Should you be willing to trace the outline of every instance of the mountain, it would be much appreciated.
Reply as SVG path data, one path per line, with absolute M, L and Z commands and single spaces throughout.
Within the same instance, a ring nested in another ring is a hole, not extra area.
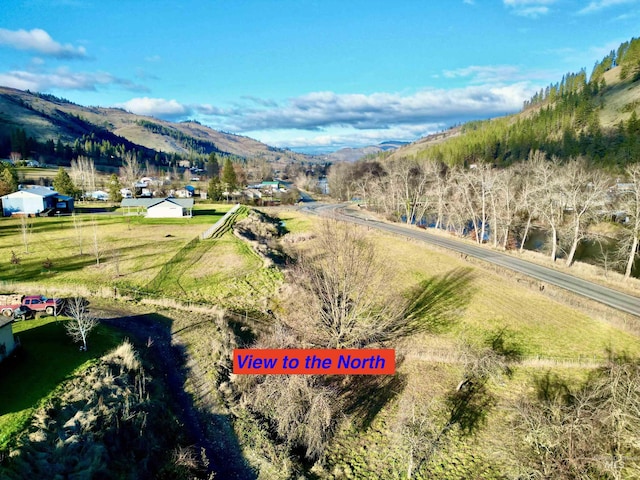
M 91 141 L 106 164 L 110 157 L 134 149 L 146 157 L 154 158 L 156 154 L 162 152 L 163 156 L 177 158 L 192 158 L 194 154 L 204 157 L 213 151 L 222 155 L 231 155 L 245 159 L 263 159 L 269 162 L 290 162 L 311 161 L 312 157 L 287 150 L 271 147 L 251 138 L 217 131 L 193 121 L 177 123 L 134 114 L 118 108 L 85 107 L 51 95 L 0 87 L 0 156 L 16 150 L 16 132 L 22 133 L 26 140 L 32 138 L 31 144 L 24 153 L 33 156 L 34 152 L 43 155 L 60 153 L 55 150 L 51 151 L 51 144 L 59 141 L 64 145 L 73 147 L 72 155 L 80 153 L 95 157 L 95 151 L 76 152 L 79 142 L 82 148 L 87 141 Z
M 438 160 L 448 164 L 469 164 L 481 161 L 504 165 L 526 160 L 532 152 L 538 150 L 547 155 L 565 159 L 581 156 L 591 161 L 614 169 L 640 160 L 640 39 L 631 39 L 596 63 L 590 76 L 584 69 L 576 73 L 568 73 L 559 81 L 546 87 L 525 102 L 522 111 L 518 114 L 481 121 L 473 121 L 445 132 L 427 137 L 395 151 L 389 158 L 412 157 Z
M 349 162 L 356 161 L 365 156 L 370 155 L 374 155 L 383 152 L 393 151 L 403 146 L 408 145 L 408 142 L 392 141 L 386 141 L 374 146 L 369 146 L 358 148 L 344 148 L 325 156 L 326 160 L 332 162 Z

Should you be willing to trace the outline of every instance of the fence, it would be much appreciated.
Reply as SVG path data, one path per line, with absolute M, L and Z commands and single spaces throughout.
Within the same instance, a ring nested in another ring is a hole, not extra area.
M 229 225 L 232 221 L 236 214 L 240 208 L 240 204 L 237 204 L 231 209 L 221 218 L 212 226 L 199 236 L 201 240 L 204 240 L 213 237 L 220 230 Z

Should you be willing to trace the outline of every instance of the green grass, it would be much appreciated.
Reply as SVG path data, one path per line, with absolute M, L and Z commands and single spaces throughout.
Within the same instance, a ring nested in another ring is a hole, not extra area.
M 18 284 L 22 282 L 37 282 L 44 285 L 84 285 L 90 288 L 97 288 L 107 285 L 125 285 L 140 288 L 147 284 L 151 278 L 155 277 L 165 263 L 190 241 L 198 236 L 219 219 L 230 206 L 226 205 L 203 204 L 194 211 L 198 214 L 190 219 L 147 219 L 143 217 L 114 214 L 80 215 L 76 218 L 81 226 L 78 232 L 74 227 L 73 217 L 33 218 L 27 254 L 20 232 L 20 220 L 10 218 L 0 219 L 0 279 Z M 96 264 L 93 221 L 96 221 L 101 265 Z M 20 265 L 11 265 L 12 251 L 20 258 Z M 42 265 L 49 258 L 53 264 L 51 270 L 45 270 Z M 83 240 L 81 248 L 79 237 Z
M 22 347 L 15 357 L 0 363 L 0 391 L 2 395 L 0 406 L 0 450 L 6 447 L 7 443 L 24 427 L 35 407 L 52 393 L 59 384 L 76 372 L 80 371 L 119 343 L 123 337 L 116 331 L 100 325 L 88 338 L 88 352 L 79 351 L 78 345 L 74 344 L 64 329 L 64 320 L 57 320 L 53 317 L 42 317 L 34 320 L 24 321 L 13 324 L 14 335 L 19 337 Z
M 278 218 L 284 222 L 284 227 L 288 233 L 292 233 L 293 234 L 305 232 L 310 230 L 313 224 L 308 215 L 303 214 L 297 211 L 287 211 L 278 214 Z

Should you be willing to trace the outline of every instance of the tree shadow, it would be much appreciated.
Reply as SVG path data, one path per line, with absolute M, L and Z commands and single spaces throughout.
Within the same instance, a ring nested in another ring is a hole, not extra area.
M 460 268 L 441 276 L 431 278 L 423 281 L 408 293 L 409 305 L 405 312 L 406 324 L 402 328 L 402 337 L 421 332 L 443 333 L 449 330 L 456 322 L 468 304 L 474 293 L 474 289 L 471 284 L 474 278 L 471 268 Z
M 185 391 L 185 382 L 192 374 L 185 346 L 172 342 L 173 335 L 172 330 L 173 320 L 157 313 L 109 319 L 105 322 L 131 335 L 138 350 L 144 351 L 152 366 L 151 377 L 163 378 L 166 389 L 171 395 L 171 401 L 187 436 L 192 440 L 199 451 L 204 451 L 208 460 L 208 471 L 226 479 L 257 479 L 256 475 L 244 458 L 237 438 L 228 415 L 213 413 L 208 409 L 196 404 L 197 399 Z
M 353 376 L 348 383 L 344 384 L 339 396 L 344 399 L 345 403 L 344 413 L 353 416 L 354 422 L 357 427 L 364 430 L 370 427 L 375 418 L 384 407 L 395 398 L 402 393 L 407 383 L 407 375 L 397 373 L 394 375 L 373 375 Z
M 445 275 L 431 278 L 423 281 L 408 293 L 408 306 L 404 312 L 404 322 L 400 322 L 389 334 L 393 338 L 405 338 L 422 332 L 441 333 L 450 329 L 455 323 L 473 295 L 471 269 L 457 269 Z M 352 376 L 340 386 L 340 396 L 345 403 L 345 413 L 352 415 L 358 427 L 365 429 L 369 427 L 379 412 L 403 391 L 407 383 L 407 375 L 396 373 L 395 375 L 365 376 Z M 456 421 L 465 421 L 472 412 L 459 411 L 451 414 L 456 416 Z M 402 359 L 398 359 L 397 367 L 401 365 Z
M 193 216 L 215 216 L 221 219 L 224 214 L 223 212 L 218 212 L 216 208 L 211 207 L 207 207 L 205 208 L 200 208 L 196 210 L 193 210 Z

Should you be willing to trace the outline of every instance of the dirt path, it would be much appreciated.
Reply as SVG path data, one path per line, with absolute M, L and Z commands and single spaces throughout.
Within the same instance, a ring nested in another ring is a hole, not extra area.
M 228 415 L 212 413 L 209 409 L 198 408 L 194 402 L 194 398 L 183 389 L 187 378 L 192 378 L 194 384 L 198 390 L 197 395 L 199 405 L 212 405 L 215 401 L 210 390 L 197 379 L 198 367 L 189 358 L 176 336 L 171 333 L 169 326 L 155 318 L 153 313 L 142 314 L 128 310 L 122 305 L 94 307 L 93 312 L 105 324 L 116 328 L 129 334 L 138 345 L 147 345 L 154 369 L 153 375 L 162 376 L 176 406 L 176 414 L 181 422 L 188 438 L 192 439 L 197 455 L 204 451 L 209 462 L 208 473 L 215 473 L 217 478 L 245 480 L 258 478 L 245 462 Z

